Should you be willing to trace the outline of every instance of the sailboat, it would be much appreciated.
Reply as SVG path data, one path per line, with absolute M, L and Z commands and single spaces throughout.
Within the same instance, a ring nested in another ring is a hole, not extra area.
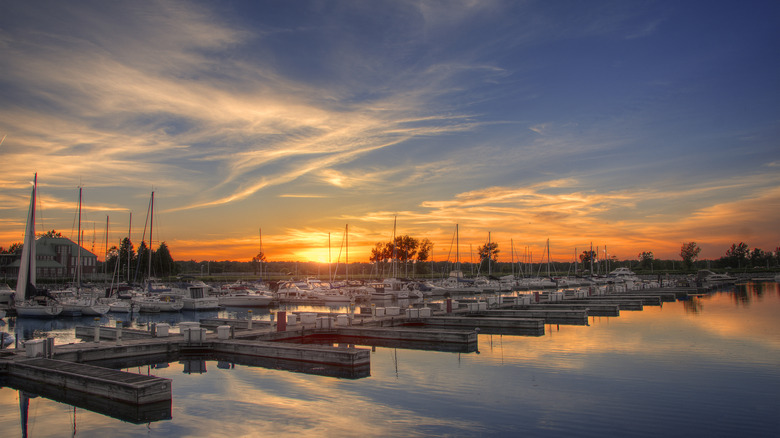
M 149 217 L 150 231 L 149 240 L 146 294 L 132 297 L 132 305 L 144 313 L 175 312 L 182 311 L 184 304 L 182 297 L 176 294 L 170 293 L 171 289 L 155 285 L 154 280 L 151 275 L 152 257 L 152 237 L 154 210 L 154 193 L 152 190 L 149 208 Z
M 76 281 L 75 288 L 71 288 L 61 291 L 52 293 L 57 297 L 57 301 L 63 306 L 62 315 L 77 316 L 101 316 L 105 314 L 109 311 L 109 304 L 98 301 L 98 297 L 93 293 L 88 293 L 82 290 L 81 279 L 82 275 L 82 258 L 81 254 L 82 246 L 81 220 L 82 200 L 82 189 L 80 186 L 79 191 L 79 196 L 78 211 L 79 225 L 77 243 L 78 248 L 76 266 Z
M 37 172 L 34 179 L 30 205 L 25 232 L 22 254 L 17 281 L 15 301 L 15 309 L 18 317 L 54 317 L 60 314 L 64 308 L 58 303 L 44 296 L 38 296 L 39 292 L 36 288 L 36 261 L 35 238 L 35 210 L 37 191 Z

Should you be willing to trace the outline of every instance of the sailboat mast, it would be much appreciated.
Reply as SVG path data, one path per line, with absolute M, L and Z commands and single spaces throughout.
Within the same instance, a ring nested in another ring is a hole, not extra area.
M 547 240 L 547 276 L 550 277 L 550 252 L 549 237 Z
M 592 241 L 590 244 L 590 251 L 589 255 L 590 263 L 590 276 L 593 277 L 593 258 Z
M 104 276 L 107 276 L 107 268 L 108 248 L 109 226 L 109 217 L 107 214 L 106 223 L 106 231 L 105 242 L 104 263 Z
M 488 236 L 487 256 L 488 260 L 488 276 L 490 276 L 492 272 L 491 269 L 492 250 L 491 247 L 491 234 L 489 231 Z
M 259 254 L 260 258 L 259 262 L 260 264 L 260 277 L 263 278 L 263 261 L 264 255 L 262 243 L 262 231 L 260 226 L 259 228 Z
M 345 259 L 345 271 L 346 275 L 345 275 L 347 282 L 349 279 L 349 271 L 348 250 L 348 224 L 346 224 L 345 229 L 346 252 Z
M 459 254 L 459 233 L 458 224 L 456 224 L 456 268 L 459 272 L 460 269 Z
M 514 256 L 513 239 L 510 239 L 510 246 L 511 272 L 512 277 L 514 278 Z
M 396 278 L 396 232 L 397 216 L 394 217 L 393 235 L 392 246 L 393 244 L 392 260 L 393 268 L 392 270 L 393 278 Z
M 129 218 L 128 233 L 127 240 L 128 238 L 127 255 L 127 282 L 129 285 L 130 281 L 130 247 L 129 247 L 131 240 L 132 216 L 132 212 L 130 212 Z M 121 244 L 120 247 L 121 249 Z
M 78 246 L 77 255 L 78 253 L 76 268 L 76 290 L 79 291 L 81 284 L 81 253 L 82 243 L 81 220 L 82 191 L 83 188 L 79 187 L 78 219 L 78 234 L 77 238 Z
M 149 290 L 151 290 L 151 278 L 152 256 L 152 246 L 153 226 L 154 204 L 154 190 L 151 194 L 150 207 L 150 241 L 148 251 L 148 275 L 147 279 L 149 287 Z

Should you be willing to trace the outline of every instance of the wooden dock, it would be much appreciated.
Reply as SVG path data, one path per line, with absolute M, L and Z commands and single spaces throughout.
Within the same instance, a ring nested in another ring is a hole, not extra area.
M 8 368 L 8 374 L 12 377 L 34 381 L 68 390 L 85 393 L 111 400 L 138 405 L 150 403 L 171 401 L 171 381 L 167 379 L 119 371 L 106 368 L 58 360 L 42 358 L 27 359 L 17 360 Z
M 496 333 L 502 331 L 521 333 L 526 335 L 539 336 L 544 335 L 544 320 L 536 318 L 508 318 L 486 317 L 473 317 L 460 315 L 458 316 L 437 316 L 426 318 L 425 322 L 426 326 L 449 327 L 457 327 L 475 329 L 480 329 L 480 332 L 486 332 L 495 331 Z
M 564 324 L 587 325 L 590 316 L 618 317 L 621 310 L 642 310 L 645 305 L 657 306 L 688 294 L 687 290 L 641 290 L 585 297 L 579 292 L 574 299 L 570 293 L 540 293 L 541 302 L 500 297 L 483 297 L 463 300 L 448 313 L 437 305 L 402 309 L 395 306 L 393 315 L 383 313 L 336 315 L 327 313 L 317 314 L 305 324 L 293 317 L 289 326 L 282 313 L 277 322 L 245 319 L 205 318 L 198 323 L 181 323 L 177 333 L 169 332 L 167 324 L 162 332 L 129 329 L 121 327 L 76 327 L 76 335 L 86 342 L 54 346 L 51 338 L 44 357 L 32 357 L 25 349 L 0 354 L 0 375 L 18 387 L 51 394 L 56 397 L 74 396 L 69 403 L 132 421 L 170 418 L 171 384 L 170 380 L 119 371 L 110 367 L 124 368 L 147 364 L 186 361 L 188 370 L 194 372 L 205 367 L 206 360 L 215 360 L 222 364 L 239 364 L 352 379 L 370 376 L 370 350 L 356 346 L 399 348 L 470 353 L 478 351 L 479 334 L 501 334 L 531 336 L 544 336 L 546 324 Z
M 221 353 L 236 355 L 254 356 L 275 359 L 314 363 L 333 366 L 352 367 L 359 367 L 370 365 L 370 350 L 364 349 L 290 344 L 277 342 L 228 340 L 210 343 L 209 348 L 211 352 L 217 355 Z
M 567 309 L 543 309 L 529 308 L 531 309 L 514 310 L 488 310 L 479 314 L 487 317 L 510 318 L 523 318 L 521 319 L 535 318 L 542 319 L 545 324 L 580 325 L 587 325 L 589 313 L 587 309 L 579 309 L 575 310 Z
M 589 317 L 596 316 L 603 317 L 601 316 L 615 317 L 619 316 L 620 312 L 619 306 L 614 304 L 561 304 L 541 304 L 522 305 L 512 305 L 510 309 L 527 310 L 541 309 L 548 310 L 546 309 L 554 310 L 558 309 L 563 310 L 587 310 Z
M 635 299 L 620 299 L 610 298 L 610 296 L 604 296 L 604 298 L 589 297 L 585 299 L 565 299 L 559 302 L 565 304 L 600 304 L 617 305 L 620 310 L 633 311 L 639 311 L 643 310 L 643 305 L 641 300 Z

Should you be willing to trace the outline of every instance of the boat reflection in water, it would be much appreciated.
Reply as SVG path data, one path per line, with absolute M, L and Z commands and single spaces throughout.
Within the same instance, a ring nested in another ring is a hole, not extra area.
M 303 435 L 376 437 L 383 436 L 603 436 L 605 429 L 618 436 L 776 436 L 780 421 L 775 412 L 780 403 L 780 318 L 780 293 L 777 283 L 745 285 L 692 298 L 697 313 L 686 313 L 686 301 L 668 302 L 660 306 L 645 306 L 643 311 L 622 311 L 618 317 L 590 317 L 588 325 L 549 325 L 543 337 L 479 333 L 479 352 L 433 351 L 400 344 L 372 345 L 369 368 L 352 375 L 312 364 L 292 364 L 259 358 L 202 356 L 160 357 L 154 365 L 124 364 L 126 370 L 172 379 L 173 400 L 169 419 L 136 425 L 132 419 L 155 418 L 142 412 L 123 417 L 84 411 L 79 418 L 79 431 L 86 437 L 110 431 L 112 436 L 299 436 Z M 41 397 L 30 400 L 29 421 L 38 436 L 60 436 L 73 426 L 62 405 Z M 19 403 L 18 391 L 0 387 L 0 410 L 16 413 Z M 0 416 L 0 428 L 5 431 L 19 430 L 19 416 Z M 371 340 L 348 340 L 348 345 L 370 345 Z M 338 345 L 343 339 L 324 340 Z

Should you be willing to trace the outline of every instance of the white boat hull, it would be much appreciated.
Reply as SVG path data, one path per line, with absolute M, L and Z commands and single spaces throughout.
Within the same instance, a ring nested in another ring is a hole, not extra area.
M 87 316 L 101 316 L 106 314 L 110 309 L 109 305 L 97 303 L 93 304 L 74 304 L 62 303 L 63 308 L 61 314 L 64 315 L 72 315 L 76 316 L 80 315 Z
M 219 300 L 216 298 L 183 298 L 183 309 L 188 310 L 193 310 L 197 311 L 206 310 L 215 310 L 219 308 Z
M 16 303 L 16 310 L 17 316 L 22 317 L 45 318 L 49 318 L 58 316 L 62 312 L 63 308 L 62 306 L 57 304 L 45 305 L 25 303 Z
M 227 295 L 218 297 L 218 302 L 219 306 L 228 307 L 266 307 L 270 305 L 273 300 L 273 298 L 269 296 L 263 296 L 259 295 L 255 296 L 244 295 L 234 296 Z

